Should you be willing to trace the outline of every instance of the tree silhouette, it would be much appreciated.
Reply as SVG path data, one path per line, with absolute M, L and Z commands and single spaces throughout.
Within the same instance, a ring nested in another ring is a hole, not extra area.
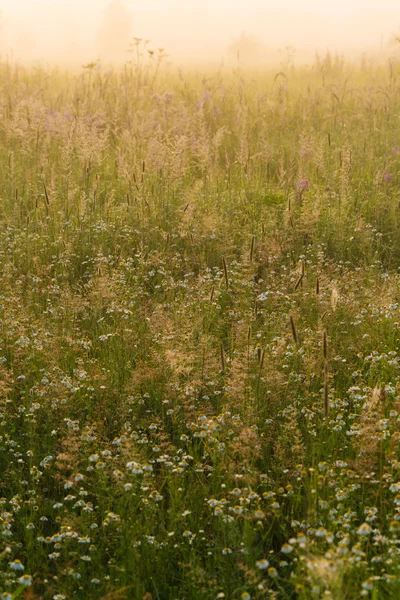
M 6 21 L 2 10 L 0 10 L 0 51 L 4 51 L 6 47 Z
M 133 27 L 132 21 L 132 17 L 122 0 L 111 0 L 104 12 L 102 23 L 97 33 L 97 37 L 98 47 L 101 58 L 110 61 L 118 61 L 122 60 L 126 57 L 128 48 L 131 40 Z
M 255 36 L 242 32 L 241 36 L 233 41 L 228 47 L 228 52 L 236 57 L 239 62 L 248 63 L 258 62 L 263 55 L 265 51 L 262 45 Z

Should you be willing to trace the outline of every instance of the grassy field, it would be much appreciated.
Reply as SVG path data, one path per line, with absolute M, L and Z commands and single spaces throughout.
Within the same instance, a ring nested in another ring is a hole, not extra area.
M 400 598 L 400 63 L 351 65 L 328 57 L 307 68 L 284 66 L 282 71 L 219 70 L 186 72 L 134 61 L 118 72 L 88 64 L 78 74 L 2 63 L 0 70 L 0 599 L 152 600 L 351 599 Z

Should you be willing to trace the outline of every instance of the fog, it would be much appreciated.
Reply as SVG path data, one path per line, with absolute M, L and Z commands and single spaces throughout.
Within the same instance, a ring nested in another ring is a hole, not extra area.
M 324 53 L 328 50 L 352 55 L 366 51 L 381 56 L 396 46 L 395 36 L 400 34 L 400 2 L 396 0 L 338 0 L 334 2 L 323 0 L 0 0 L 1 22 L 0 48 L 2 53 L 17 60 L 78 64 L 100 59 L 104 62 L 122 62 L 129 59 L 128 49 L 133 36 L 150 40 L 147 49 L 164 47 L 171 60 L 178 62 L 243 61 L 282 60 L 290 54 L 298 61 L 307 60 L 317 52 Z

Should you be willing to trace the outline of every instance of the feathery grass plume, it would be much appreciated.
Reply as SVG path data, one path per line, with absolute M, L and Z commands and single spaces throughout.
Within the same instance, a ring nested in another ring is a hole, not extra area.
M 222 258 L 224 274 L 226 288 L 228 291 L 229 287 L 229 283 L 227 266 L 225 257 L 223 256 Z
M 222 342 L 220 342 L 220 353 L 221 371 L 223 373 L 225 373 L 226 369 L 226 363 L 224 347 Z
M 383 448 L 382 441 L 382 427 L 386 409 L 384 400 L 386 394 L 384 388 L 378 386 L 373 389 L 369 388 L 366 389 L 365 399 L 361 409 L 358 434 L 353 447 L 357 450 L 357 456 L 354 462 L 354 467 L 360 472 L 368 472 L 372 470 L 379 470 L 381 475 L 381 470 L 384 463 L 382 454 Z M 384 482 L 381 478 L 380 485 Z
M 257 359 L 259 364 L 260 364 L 261 356 L 261 348 L 259 347 L 257 347 Z
M 328 365 L 327 361 L 325 361 L 324 368 L 324 409 L 325 415 L 327 418 L 329 411 L 329 388 L 328 384 L 329 382 Z
M 299 287 L 301 284 L 304 277 L 304 273 L 305 272 L 301 273 L 297 281 L 296 282 L 294 289 L 296 291 Z
M 261 379 L 261 375 L 264 363 L 265 352 L 265 348 L 261 349 L 259 346 L 257 349 L 259 368 L 256 387 L 256 397 L 258 407 L 259 405 L 259 392 Z
M 331 297 L 331 307 L 334 313 L 336 311 L 339 299 L 339 293 L 336 287 L 334 287 L 332 288 Z
M 44 191 L 45 198 L 47 206 L 49 206 L 50 205 L 49 196 L 48 194 L 46 185 L 44 180 L 42 180 L 42 183 Z
M 324 408 L 325 416 L 328 417 L 329 407 L 329 383 L 328 360 L 328 353 L 327 338 L 327 334 L 325 330 L 323 332 L 323 347 L 324 369 Z
M 325 330 L 323 333 L 323 354 L 324 360 L 327 360 L 327 334 Z
M 259 365 L 260 371 L 262 370 L 264 362 L 265 352 L 265 348 L 263 348 L 260 353 L 259 358 Z
M 287 203 L 287 213 L 289 225 L 290 225 L 292 229 L 294 229 L 294 225 L 292 217 L 292 195 L 293 197 L 293 202 L 295 202 L 295 196 L 291 193 L 289 193 Z
M 250 263 L 254 262 L 253 261 L 253 259 L 255 244 L 255 236 L 253 235 L 252 237 L 250 253 Z
M 290 316 L 290 322 L 292 335 L 294 340 L 295 344 L 298 344 L 298 337 L 296 327 L 294 320 L 292 316 Z
M 46 215 L 50 214 L 49 213 L 49 208 L 50 202 L 49 197 L 46 186 L 46 185 L 43 179 L 42 182 L 42 183 L 44 191 L 45 201 Z

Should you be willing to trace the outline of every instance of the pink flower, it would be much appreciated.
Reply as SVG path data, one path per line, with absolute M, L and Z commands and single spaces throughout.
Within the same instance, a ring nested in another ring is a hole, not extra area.
M 309 190 L 309 179 L 301 179 L 300 181 L 299 179 L 297 186 L 297 190 L 300 191 Z

